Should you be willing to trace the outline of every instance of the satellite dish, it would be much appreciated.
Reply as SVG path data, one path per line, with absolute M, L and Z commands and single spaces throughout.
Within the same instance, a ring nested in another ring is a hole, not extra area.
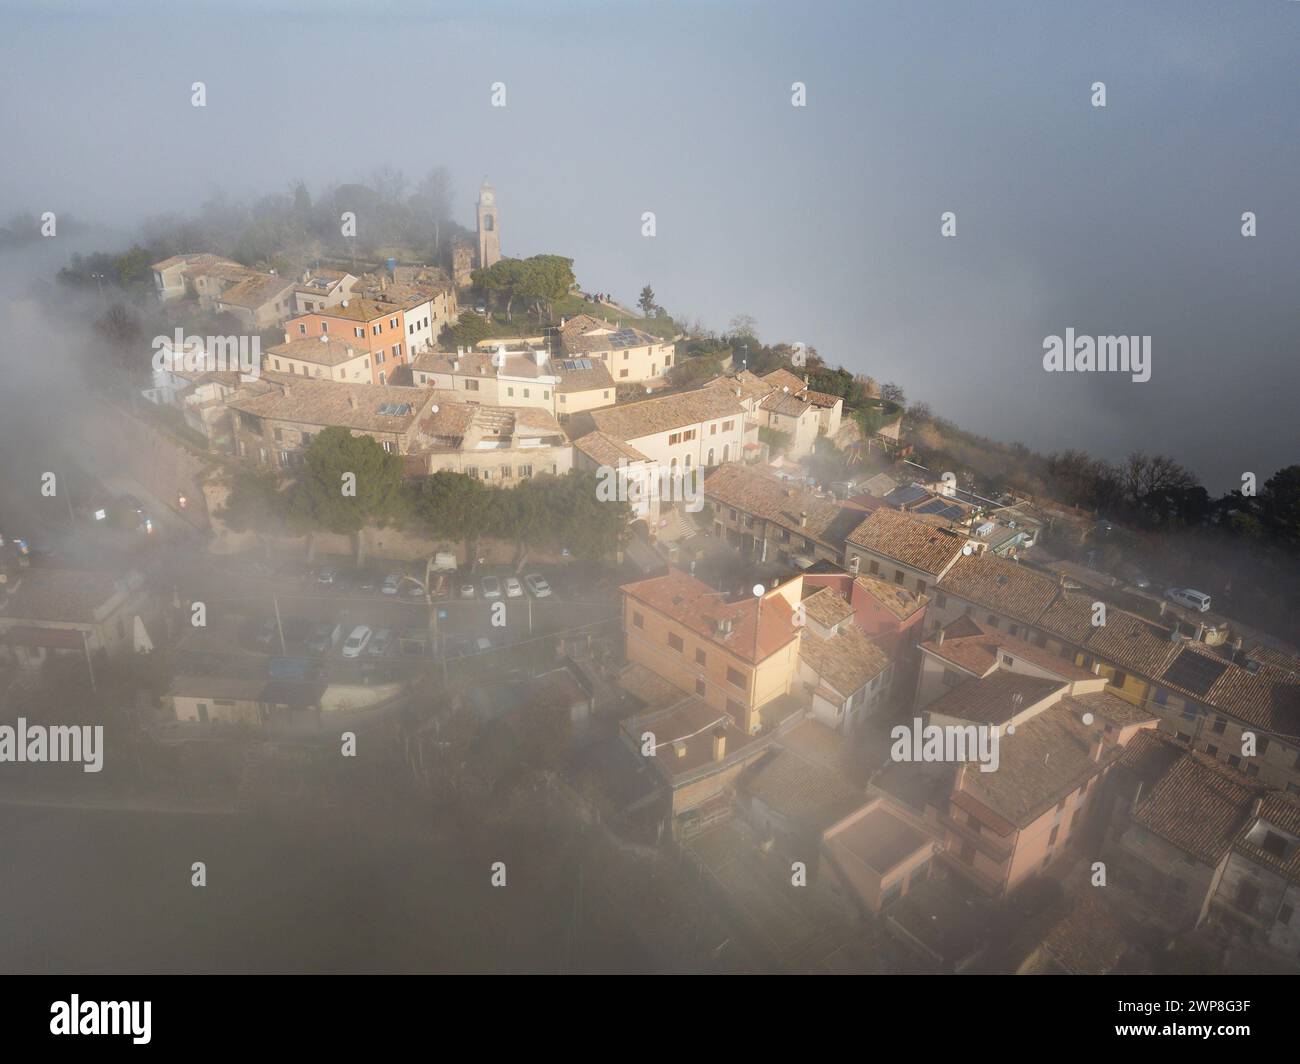
M 973 546 L 968 543 L 963 546 L 962 551 L 963 555 L 969 556 L 973 554 Z
M 329 339 L 328 335 L 322 334 L 319 339 L 323 343 L 328 343 Z
M 439 410 L 438 404 L 433 404 L 430 408 L 430 412 L 436 414 Z

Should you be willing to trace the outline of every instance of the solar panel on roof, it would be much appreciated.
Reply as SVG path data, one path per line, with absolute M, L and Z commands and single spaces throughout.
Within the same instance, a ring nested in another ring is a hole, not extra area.
M 1200 695 L 1205 695 L 1227 668 L 1227 662 L 1217 660 L 1191 650 L 1184 649 L 1166 671 L 1165 678 L 1168 682 Z

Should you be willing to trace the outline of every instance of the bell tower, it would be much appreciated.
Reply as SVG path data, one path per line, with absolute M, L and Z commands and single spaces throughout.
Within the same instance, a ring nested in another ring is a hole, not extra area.
M 494 189 L 485 178 L 480 190 L 477 207 L 478 267 L 486 269 L 501 259 L 499 233 L 499 218 Z

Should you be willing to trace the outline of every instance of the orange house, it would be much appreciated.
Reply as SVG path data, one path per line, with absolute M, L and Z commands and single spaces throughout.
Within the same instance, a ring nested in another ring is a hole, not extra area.
M 397 305 L 360 298 L 349 298 L 332 307 L 295 317 L 286 323 L 286 343 L 324 336 L 370 354 L 371 384 L 392 384 L 395 370 L 410 363 L 411 357 L 405 341 L 406 330 L 403 310 Z

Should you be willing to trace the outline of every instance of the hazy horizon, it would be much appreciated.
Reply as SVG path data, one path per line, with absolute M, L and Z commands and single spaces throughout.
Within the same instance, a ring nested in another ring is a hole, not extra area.
M 752 313 L 764 341 L 806 341 L 829 363 L 893 382 L 966 429 L 1047 452 L 1076 446 L 1113 460 L 1134 449 L 1172 454 L 1217 494 L 1297 461 L 1291 418 L 1300 371 L 1292 354 L 1300 214 L 1291 177 L 1299 172 L 1300 5 L 1271 1 L 1239 5 L 994 3 L 757 5 L 387 4 L 363 20 L 337 4 L 116 5 L 10 3 L 3 78 L 10 82 L 2 124 L 11 163 L 0 178 L 1 213 L 52 210 L 130 237 L 147 216 L 194 211 L 214 193 L 253 199 L 304 179 L 312 191 L 391 167 L 413 183 L 441 164 L 455 181 L 455 218 L 470 225 L 478 182 L 488 175 L 498 191 L 504 253 L 571 255 L 581 284 L 631 303 L 646 282 L 672 314 L 723 330 L 735 313 Z M 1139 384 L 1120 374 L 1045 374 L 1043 337 L 1066 332 L 1152 336 L 1152 380 Z M 31 245 L 5 254 L 4 275 L 47 271 L 72 254 Z M 206 82 L 208 107 L 190 107 L 190 84 Z M 957 237 L 940 237 L 942 212 L 957 212 Z M 489 86 L 506 82 L 508 106 L 490 107 Z M 1241 213 L 1256 212 L 1258 236 L 1241 237 Z M 1107 107 L 1090 106 L 1092 82 L 1106 82 Z M 657 236 L 641 237 L 641 212 L 656 212 Z M 792 82 L 807 84 L 807 107 L 791 107 Z

